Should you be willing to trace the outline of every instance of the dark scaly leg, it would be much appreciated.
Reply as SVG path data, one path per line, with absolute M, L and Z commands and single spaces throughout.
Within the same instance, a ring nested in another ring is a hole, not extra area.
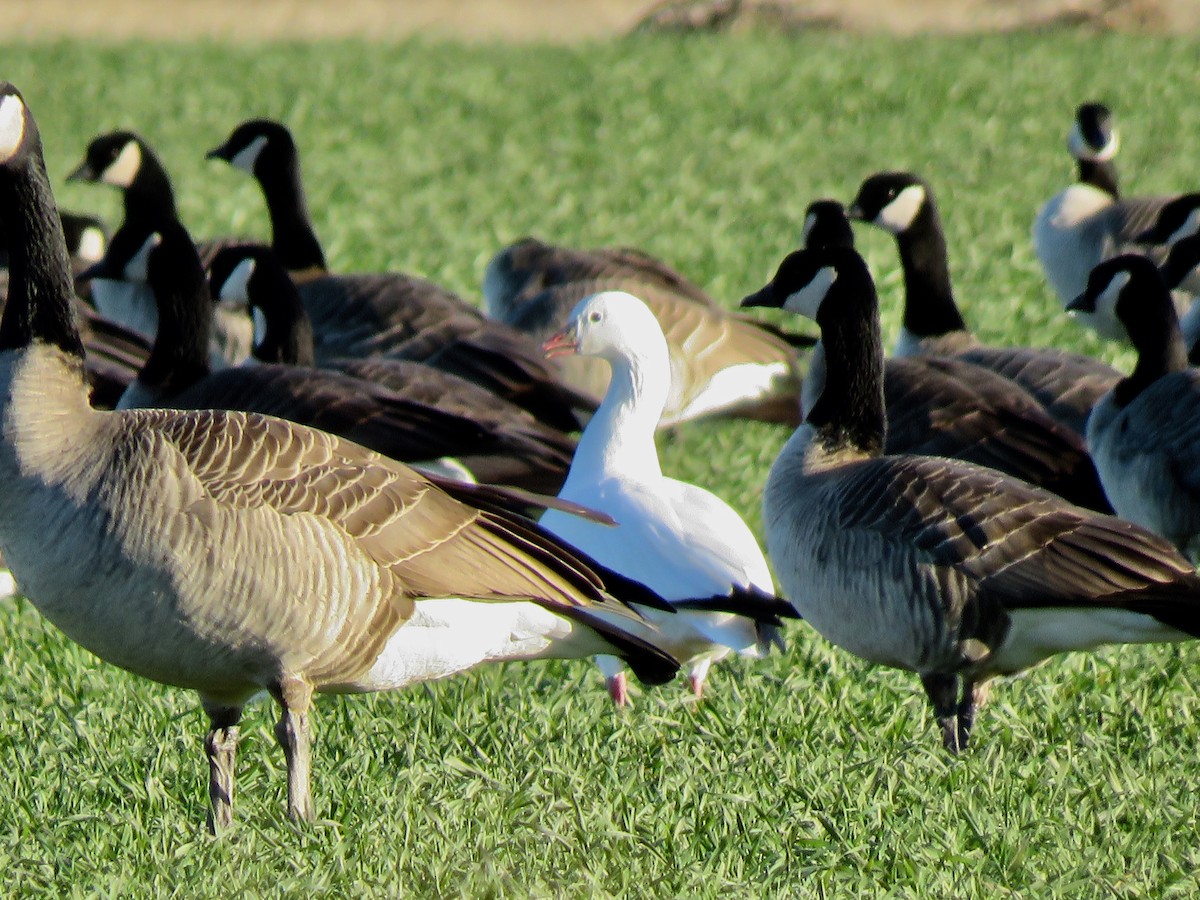
M 232 824 L 232 811 L 235 788 L 235 762 L 238 737 L 238 727 L 243 708 L 220 705 L 202 698 L 202 704 L 210 720 L 210 727 L 205 740 L 205 749 L 210 769 L 210 781 L 209 785 L 210 805 L 207 820 L 209 831 L 215 835 Z
M 922 684 L 934 710 L 935 716 L 942 733 L 943 744 L 948 752 L 957 753 L 962 749 L 959 743 L 959 733 L 957 713 L 959 679 L 957 675 L 931 673 L 921 675 Z
M 987 681 L 979 682 L 964 677 L 962 695 L 957 708 L 958 732 L 958 741 L 960 749 L 966 749 L 977 711 L 986 701 L 991 683 Z
M 311 775 L 311 748 L 308 713 L 313 689 L 311 684 L 299 678 L 289 678 L 282 681 L 272 692 L 281 707 L 281 717 L 275 728 L 275 736 L 284 752 L 288 775 L 288 816 L 294 821 L 310 821 L 314 818 L 310 787 Z

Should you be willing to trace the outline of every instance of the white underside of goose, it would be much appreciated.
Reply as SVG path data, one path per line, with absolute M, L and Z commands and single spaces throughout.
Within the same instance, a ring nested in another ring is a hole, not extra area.
M 454 598 L 417 600 L 413 615 L 387 643 L 372 667 L 355 682 L 333 689 L 348 692 L 375 691 L 397 689 L 416 683 L 448 677 L 488 661 L 529 660 L 547 657 L 587 657 L 610 649 L 595 633 L 530 602 L 492 603 Z
M 1101 216 L 1115 202 L 1110 194 L 1085 183 L 1077 183 L 1069 186 L 1049 200 L 1039 211 L 1033 226 L 1034 248 L 1048 281 L 1064 305 L 1084 291 L 1092 268 L 1116 250 Z M 1080 314 L 1079 319 L 1106 338 L 1118 339 L 1122 337 L 1117 324 Z

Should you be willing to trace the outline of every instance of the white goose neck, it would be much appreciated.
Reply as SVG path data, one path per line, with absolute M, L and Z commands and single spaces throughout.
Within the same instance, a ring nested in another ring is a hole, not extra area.
M 612 369 L 610 384 L 602 402 L 581 437 L 572 467 L 591 472 L 618 472 L 623 476 L 662 477 L 654 437 L 665 406 L 670 386 L 670 369 L 665 340 L 658 352 L 642 352 L 630 354 L 612 354 L 606 357 Z

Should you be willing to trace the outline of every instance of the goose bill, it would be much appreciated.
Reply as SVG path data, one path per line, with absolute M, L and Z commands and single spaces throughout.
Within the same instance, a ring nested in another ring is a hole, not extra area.
M 568 328 L 556 333 L 544 342 L 542 348 L 547 358 L 551 358 L 578 353 L 579 348 L 578 341 L 572 329 Z

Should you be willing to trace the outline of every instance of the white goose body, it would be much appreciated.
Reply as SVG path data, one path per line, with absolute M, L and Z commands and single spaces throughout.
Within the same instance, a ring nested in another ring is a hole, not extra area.
M 618 524 L 614 528 L 549 509 L 540 520 L 544 527 L 604 564 L 652 588 L 669 602 L 730 595 L 731 591 L 754 589 L 773 596 L 773 584 L 766 560 L 748 527 L 730 506 L 703 488 L 663 476 L 653 436 L 671 385 L 666 342 L 652 312 L 637 298 L 624 292 L 606 291 L 581 300 L 569 318 L 566 330 L 546 344 L 551 351 L 568 349 L 606 359 L 613 373 L 603 401 L 581 436 L 571 468 L 559 497 L 604 512 Z M 735 614 L 681 610 L 673 616 L 651 612 L 652 619 L 671 639 L 672 654 L 694 666 L 698 690 L 709 664 L 734 650 L 757 654 L 759 636 L 753 620 Z

